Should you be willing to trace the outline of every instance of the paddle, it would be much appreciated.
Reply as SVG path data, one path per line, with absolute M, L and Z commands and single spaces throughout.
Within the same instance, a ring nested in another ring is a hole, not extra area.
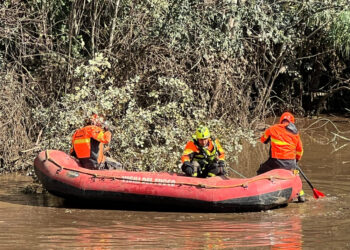
M 313 191 L 314 198 L 318 199 L 319 197 L 323 197 L 326 195 L 324 194 L 318 190 L 314 188 L 310 181 L 308 179 L 300 168 L 300 167 L 297 166 L 297 168 L 303 177 L 312 189 Z

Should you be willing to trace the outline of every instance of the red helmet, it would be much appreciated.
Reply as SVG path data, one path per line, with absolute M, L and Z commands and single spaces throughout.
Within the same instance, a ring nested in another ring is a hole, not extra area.
M 290 122 L 290 123 L 294 123 L 295 122 L 295 118 L 294 117 L 291 113 L 287 112 L 285 112 L 281 115 L 280 119 L 280 123 L 282 123 L 284 119 L 285 120 L 286 120 Z

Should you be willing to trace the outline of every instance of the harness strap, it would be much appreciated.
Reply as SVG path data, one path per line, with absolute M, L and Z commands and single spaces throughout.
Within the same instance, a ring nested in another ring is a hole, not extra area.
M 197 140 L 193 138 L 193 141 L 195 145 L 196 145 L 200 152 L 205 158 L 206 160 L 211 156 L 209 155 L 208 154 L 199 143 L 198 140 Z M 217 153 L 217 147 L 215 142 L 215 138 L 210 138 L 213 144 L 214 149 L 212 149 L 216 151 L 214 152 Z

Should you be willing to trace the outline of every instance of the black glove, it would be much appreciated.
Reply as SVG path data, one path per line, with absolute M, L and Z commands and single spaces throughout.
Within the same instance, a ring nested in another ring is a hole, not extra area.
M 188 162 L 184 162 L 182 166 L 182 171 L 185 172 L 186 175 L 188 176 L 192 176 L 194 172 L 194 168 L 192 164 L 191 163 L 187 161 Z
M 219 173 L 223 175 L 227 174 L 226 173 L 225 168 L 225 161 L 221 160 L 218 162 L 219 166 Z
M 225 161 L 221 160 L 218 162 L 219 166 L 220 167 L 224 168 L 225 166 Z

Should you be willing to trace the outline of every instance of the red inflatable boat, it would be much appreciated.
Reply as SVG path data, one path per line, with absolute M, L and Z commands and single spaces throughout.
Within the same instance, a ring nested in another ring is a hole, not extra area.
M 300 177 L 288 170 L 278 169 L 250 178 L 239 179 L 222 176 L 218 177 L 204 178 L 187 177 L 181 174 L 156 172 L 133 172 L 121 170 L 90 170 L 81 167 L 77 160 L 62 151 L 48 150 L 40 153 L 34 160 L 35 172 L 44 187 L 51 193 L 66 199 L 98 201 L 103 201 L 109 204 L 142 204 L 156 206 L 157 208 L 165 206 L 179 206 L 190 209 L 198 209 L 202 211 L 232 212 L 241 211 L 259 211 L 284 206 L 296 198 L 303 186 Z

